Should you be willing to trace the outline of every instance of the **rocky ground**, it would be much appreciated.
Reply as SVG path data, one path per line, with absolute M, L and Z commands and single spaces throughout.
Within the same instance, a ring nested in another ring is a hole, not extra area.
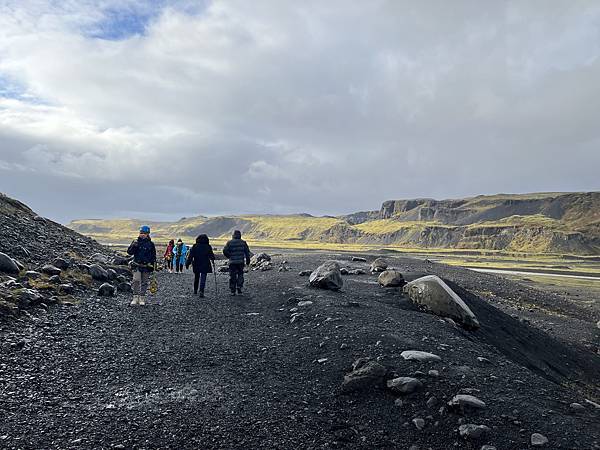
M 227 273 L 218 273 L 219 296 L 210 277 L 205 299 L 192 296 L 192 274 L 158 274 L 159 290 L 146 307 L 129 307 L 129 294 L 122 291 L 110 298 L 96 295 L 100 280 L 72 294 L 74 300 L 46 308 L 30 305 L 29 313 L 0 322 L 0 448 L 289 448 L 522 449 L 529 448 L 570 449 L 600 449 L 600 358 L 598 354 L 598 310 L 580 307 L 561 297 L 494 276 L 408 258 L 386 258 L 405 275 L 431 273 L 444 277 L 477 316 L 482 328 L 471 332 L 437 316 L 419 311 L 399 288 L 380 288 L 375 274 L 345 275 L 341 292 L 311 288 L 299 271 L 310 270 L 333 258 L 349 269 L 367 269 L 376 255 L 364 255 L 368 262 L 351 262 L 349 255 L 314 252 L 274 256 L 271 270 L 250 272 L 245 297 L 227 296 Z M 404 359 L 401 353 L 412 349 L 436 354 L 440 360 L 424 362 Z M 361 377 L 360 389 L 341 388 L 354 366 Z M 477 397 L 466 400 L 481 408 L 448 405 L 458 393 Z M 73 258 L 70 263 L 89 277 L 91 261 Z M 398 393 L 400 376 L 417 379 L 401 385 L 406 393 Z M 284 258 L 290 271 L 278 272 Z M 108 261 L 102 268 L 117 268 Z

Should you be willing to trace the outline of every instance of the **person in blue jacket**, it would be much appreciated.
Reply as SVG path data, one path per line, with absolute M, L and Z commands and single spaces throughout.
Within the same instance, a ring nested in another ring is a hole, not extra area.
M 176 273 L 182 273 L 186 261 L 187 251 L 187 247 L 180 238 L 176 244 L 173 249 L 174 260 Z

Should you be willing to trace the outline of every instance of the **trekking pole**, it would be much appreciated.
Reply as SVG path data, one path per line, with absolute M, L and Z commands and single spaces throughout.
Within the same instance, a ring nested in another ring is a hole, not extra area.
M 215 294 L 217 300 L 218 298 L 218 286 L 217 279 L 216 266 L 214 261 L 212 262 L 213 266 L 213 270 L 215 285 Z

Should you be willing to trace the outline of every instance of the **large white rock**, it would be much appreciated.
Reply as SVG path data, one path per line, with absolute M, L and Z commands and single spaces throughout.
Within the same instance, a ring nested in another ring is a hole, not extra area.
M 459 296 L 442 280 L 438 277 L 434 275 L 429 275 L 410 282 L 404 287 L 404 291 L 412 301 L 424 309 L 438 315 L 451 318 L 461 323 L 465 329 L 477 329 L 480 325 L 475 315 Z
M 431 361 L 436 362 L 441 361 L 441 357 L 437 355 L 430 353 L 421 351 L 411 350 L 406 351 L 402 351 L 401 356 L 406 360 L 413 360 L 423 362 L 429 362 Z
M 324 289 L 337 290 L 341 289 L 343 285 L 343 279 L 340 270 L 339 264 L 335 261 L 327 261 L 312 272 L 309 278 L 309 282 L 311 286 Z

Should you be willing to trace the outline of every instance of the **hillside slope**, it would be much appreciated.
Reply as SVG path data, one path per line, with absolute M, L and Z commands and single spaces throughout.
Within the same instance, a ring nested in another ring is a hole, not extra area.
M 228 237 L 234 229 L 240 229 L 248 239 L 267 241 L 301 241 L 396 246 L 415 248 L 445 248 L 520 251 L 540 253 L 566 253 L 586 255 L 600 254 L 600 192 L 583 193 L 545 193 L 514 195 L 506 194 L 447 200 L 421 199 L 385 201 L 378 211 L 366 211 L 338 217 L 316 217 L 305 214 L 283 216 L 257 215 L 207 218 L 203 217 L 186 218 L 172 223 L 159 222 L 151 223 L 156 237 L 166 239 L 179 236 L 190 238 L 204 232 L 212 237 Z M 68 225 L 73 229 L 105 242 L 128 241 L 138 228 L 141 221 L 124 219 L 120 220 L 77 220 Z

